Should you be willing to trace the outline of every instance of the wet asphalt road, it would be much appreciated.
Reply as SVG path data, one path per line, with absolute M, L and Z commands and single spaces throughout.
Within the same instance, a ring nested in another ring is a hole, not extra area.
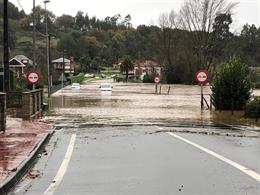
M 83 105 L 77 101 L 73 101 L 73 92 L 66 91 L 68 99 L 62 99 L 70 103 L 58 102 L 53 105 L 53 110 L 51 120 L 55 121 L 56 131 L 46 148 L 47 153 L 42 154 L 33 170 L 17 187 L 13 193 L 33 195 L 39 194 L 76 195 L 86 194 L 105 195 L 140 195 L 178 194 L 195 195 L 209 195 L 213 194 L 220 195 L 260 195 L 260 182 L 227 163 L 167 133 L 172 130 L 175 135 L 179 136 L 206 148 L 252 170 L 256 173 L 260 174 L 260 146 L 259 133 L 238 131 L 234 132 L 227 129 L 221 130 L 210 127 L 202 128 L 185 127 L 180 128 L 169 125 L 170 117 L 175 115 L 175 120 L 181 124 L 187 122 L 181 112 L 176 109 L 178 106 L 187 111 L 191 108 L 191 113 L 197 113 L 199 105 L 189 104 L 186 108 L 183 102 L 174 102 L 167 107 L 175 108 L 174 112 L 162 106 L 163 102 L 157 104 L 150 107 L 140 102 L 136 104 L 138 112 L 144 112 L 134 115 L 131 99 L 135 96 L 152 91 L 152 87 L 144 87 L 138 95 L 134 90 L 128 94 L 127 99 L 122 92 L 99 97 L 90 104 Z M 73 134 L 76 138 L 66 171 L 54 179 L 64 161 L 64 157 L 68 152 Z M 202 115 L 187 117 L 189 124 L 192 120 L 195 124 L 211 124 L 210 114 L 206 111 Z M 84 100 L 94 98 L 97 93 L 94 89 L 95 83 L 86 86 L 86 93 L 77 92 L 76 100 L 80 95 Z M 217 131 L 223 133 L 216 135 L 193 133 L 187 133 L 187 129 L 199 132 L 205 132 Z M 124 108 L 110 106 L 116 99 L 123 104 Z M 156 117 L 148 112 L 157 111 L 162 114 L 165 109 L 164 117 Z M 128 117 L 114 117 L 115 115 L 120 116 L 124 112 L 129 114 Z M 158 98 L 150 94 L 150 101 Z M 37 179 L 32 179 L 31 175 L 37 175 Z M 170 96 L 162 97 L 162 102 Z M 235 136 L 225 136 L 228 133 Z

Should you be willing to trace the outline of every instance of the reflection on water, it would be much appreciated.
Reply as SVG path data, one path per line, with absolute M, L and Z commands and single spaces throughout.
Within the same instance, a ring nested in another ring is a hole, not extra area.
M 169 85 L 162 85 L 162 95 L 154 94 L 154 84 L 129 84 L 116 83 L 112 92 L 100 92 L 98 82 L 90 84 L 83 85 L 80 91 L 65 90 L 61 93 L 57 93 L 52 98 L 50 104 L 51 114 L 60 115 L 67 117 L 75 117 L 79 118 L 86 123 L 98 123 L 102 124 L 127 123 L 172 123 L 176 122 L 180 123 L 201 124 L 199 125 L 210 124 L 213 122 L 235 124 L 238 122 L 237 118 L 241 117 L 241 113 L 237 113 L 232 117 L 230 112 L 211 112 L 207 109 L 201 110 L 200 105 L 200 86 L 172 85 L 170 94 L 166 96 Z M 204 90 L 205 97 L 209 103 L 209 95 L 211 92 L 209 87 L 205 87 Z

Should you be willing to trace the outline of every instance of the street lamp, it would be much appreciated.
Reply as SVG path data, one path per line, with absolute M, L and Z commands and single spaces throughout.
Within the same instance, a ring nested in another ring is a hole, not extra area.
M 51 90 L 50 79 L 50 65 L 49 60 L 50 62 L 49 57 L 49 41 L 48 26 L 48 17 L 47 13 L 46 4 L 50 2 L 50 0 L 45 0 L 43 1 L 45 5 L 45 14 L 46 30 L 46 50 L 47 66 L 47 73 L 48 77 L 47 75 L 48 85 L 48 97 L 50 97 Z

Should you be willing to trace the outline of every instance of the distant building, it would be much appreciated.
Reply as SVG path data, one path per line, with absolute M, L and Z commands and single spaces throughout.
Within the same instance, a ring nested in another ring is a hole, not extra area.
M 20 77 L 26 74 L 26 70 L 31 66 L 33 66 L 33 61 L 31 60 L 27 57 L 23 55 L 18 55 L 14 57 L 9 61 L 9 66 L 10 70 L 12 70 L 15 76 Z
M 152 60 L 145 60 L 135 64 L 134 67 L 134 74 L 136 78 L 143 80 L 143 77 L 146 75 L 156 75 L 161 76 L 162 74 L 163 68 L 164 70 L 164 65 L 163 65 L 156 61 Z
M 69 74 L 74 74 L 75 70 L 75 64 L 73 58 L 71 58 L 71 60 L 64 58 L 59 58 L 57 59 L 52 61 L 52 75 L 53 83 L 55 83 L 60 82 L 60 78 L 62 77 L 63 67 L 63 63 L 64 65 L 64 74 L 67 76 L 71 75 Z

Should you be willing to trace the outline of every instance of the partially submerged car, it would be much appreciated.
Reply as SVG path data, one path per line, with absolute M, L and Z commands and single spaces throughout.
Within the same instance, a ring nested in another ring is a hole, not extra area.
M 113 86 L 109 83 L 101 83 L 99 87 L 101 91 L 112 91 Z
M 77 89 L 78 91 L 81 87 L 79 83 L 72 83 L 71 88 L 73 89 Z

